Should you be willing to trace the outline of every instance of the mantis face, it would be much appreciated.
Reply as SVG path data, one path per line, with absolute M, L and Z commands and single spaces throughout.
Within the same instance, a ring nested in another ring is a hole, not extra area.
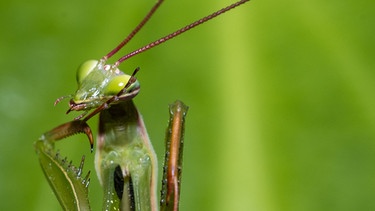
M 76 111 L 83 110 L 90 110 L 98 107 L 113 97 L 117 95 L 118 99 L 116 100 L 125 100 L 134 98 L 138 94 L 140 87 L 138 80 L 132 81 L 130 83 L 131 75 L 126 74 L 121 71 L 114 65 L 107 65 L 104 60 L 88 60 L 81 65 L 77 70 L 76 77 L 78 88 L 73 97 L 70 101 L 69 106 L 70 107 L 69 111 L 76 110 Z M 124 91 L 124 89 L 127 84 L 128 86 Z

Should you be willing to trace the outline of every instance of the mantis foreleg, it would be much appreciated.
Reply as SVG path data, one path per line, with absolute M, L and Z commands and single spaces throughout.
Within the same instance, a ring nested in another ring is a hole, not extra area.
M 88 137 L 92 147 L 93 141 L 90 127 L 84 121 L 76 120 L 61 125 L 42 135 L 34 145 L 37 152 L 42 169 L 51 187 L 64 210 L 90 210 L 90 206 L 88 198 L 89 173 L 83 178 L 82 173 L 84 158 L 83 157 L 79 167 L 75 167 L 71 163 L 67 162 L 66 158 L 62 159 L 59 155 L 54 153 L 54 144 L 56 141 L 77 133 L 85 133 Z

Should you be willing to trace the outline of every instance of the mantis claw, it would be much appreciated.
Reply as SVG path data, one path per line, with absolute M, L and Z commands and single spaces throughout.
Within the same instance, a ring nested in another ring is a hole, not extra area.
M 91 152 L 93 151 L 93 146 L 94 142 L 92 133 L 91 129 L 88 124 L 84 121 L 80 120 L 73 120 L 73 121 L 62 124 L 51 130 L 42 135 L 42 136 L 39 141 L 42 141 L 50 143 L 67 137 L 78 133 L 85 133 L 89 139 Z

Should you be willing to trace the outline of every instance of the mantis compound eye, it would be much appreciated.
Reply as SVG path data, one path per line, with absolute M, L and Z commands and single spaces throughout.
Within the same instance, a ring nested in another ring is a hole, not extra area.
M 114 77 L 110 80 L 108 84 L 104 90 L 104 95 L 109 96 L 118 94 L 125 86 L 128 82 L 131 77 L 132 76 L 128 75 L 124 74 L 125 75 L 119 75 Z M 137 88 L 140 86 L 138 80 L 135 81 L 135 82 L 130 85 L 127 89 L 128 94 L 129 93 L 136 88 Z
M 95 60 L 88 60 L 81 64 L 77 70 L 76 75 L 76 79 L 78 84 L 81 84 L 86 77 L 87 76 L 94 70 L 97 65 L 99 61 Z

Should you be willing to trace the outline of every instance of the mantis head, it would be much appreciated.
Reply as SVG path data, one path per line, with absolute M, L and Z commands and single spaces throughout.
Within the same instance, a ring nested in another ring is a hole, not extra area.
M 133 77 L 124 73 L 118 69 L 117 65 L 107 65 L 104 60 L 89 60 L 80 65 L 77 71 L 76 77 L 78 88 L 72 99 L 70 101 L 70 110 L 88 110 L 96 108 L 107 101 L 114 96 L 117 96 L 121 100 L 132 99 L 137 95 L 140 89 L 140 85 L 137 79 L 133 80 L 135 81 L 129 80 Z
M 65 96 L 60 98 L 55 101 L 55 105 L 65 98 L 71 98 L 69 104 L 69 109 L 67 113 L 71 111 L 79 111 L 81 110 L 88 111 L 92 109 L 97 109 L 100 107 L 104 108 L 111 103 L 115 103 L 120 100 L 129 100 L 135 97 L 138 93 L 140 89 L 140 85 L 138 81 L 134 76 L 139 69 L 137 68 L 132 75 L 128 75 L 119 70 L 117 64 L 113 65 L 105 64 L 105 59 L 99 60 L 88 60 L 81 64 L 77 70 L 76 77 L 78 88 L 74 95 Z

